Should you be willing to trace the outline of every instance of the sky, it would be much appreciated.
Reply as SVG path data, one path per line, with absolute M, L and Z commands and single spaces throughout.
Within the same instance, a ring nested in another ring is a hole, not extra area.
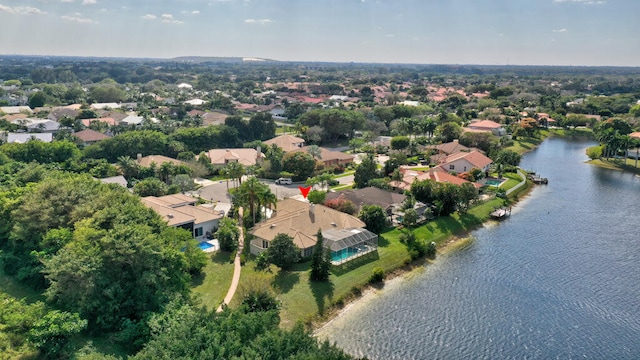
M 640 66 L 640 0 L 134 0 L 0 0 L 0 54 L 120 57 L 170 58 L 182 56 L 255 57 L 286 61 L 310 61 L 437 64 Z

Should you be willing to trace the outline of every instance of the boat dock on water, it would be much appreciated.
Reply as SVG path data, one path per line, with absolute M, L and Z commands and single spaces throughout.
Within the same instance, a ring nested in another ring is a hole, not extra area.
M 503 219 L 511 215 L 511 207 L 507 208 L 506 207 L 496 208 L 493 212 L 490 213 L 490 217 L 494 219 Z

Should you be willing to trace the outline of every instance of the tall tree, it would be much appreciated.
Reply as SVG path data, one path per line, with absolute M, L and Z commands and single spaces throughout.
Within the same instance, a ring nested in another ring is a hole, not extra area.
M 322 233 L 320 229 L 319 229 L 316 235 L 317 241 L 314 247 L 311 262 L 310 280 L 315 281 L 326 281 L 328 280 L 331 267 L 331 255 L 330 251 L 324 247 L 324 241 Z
M 288 235 L 283 233 L 278 233 L 270 243 L 268 248 L 269 260 L 275 265 L 279 267 L 283 270 L 288 270 L 291 266 L 293 264 L 299 260 L 300 256 L 300 250 L 294 243 L 292 238 Z
M 373 155 L 371 154 L 367 154 L 362 161 L 356 168 L 354 176 L 354 180 L 356 188 L 363 188 L 368 186 L 369 181 L 378 177 L 377 165 Z

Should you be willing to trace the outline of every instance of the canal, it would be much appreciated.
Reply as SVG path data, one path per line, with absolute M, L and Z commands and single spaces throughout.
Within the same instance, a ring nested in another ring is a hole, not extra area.
M 540 147 L 524 156 L 521 166 L 549 179 L 549 184 L 537 186 L 531 193 L 514 207 L 511 217 L 503 222 L 490 224 L 471 233 L 471 239 L 460 249 L 441 256 L 433 263 L 399 280 L 392 280 L 383 290 L 370 293 L 317 332 L 319 338 L 328 339 L 355 356 L 366 356 L 372 359 L 542 359 L 559 358 L 634 359 L 640 356 L 640 176 L 586 165 L 585 150 L 592 142 L 552 138 L 546 140 Z

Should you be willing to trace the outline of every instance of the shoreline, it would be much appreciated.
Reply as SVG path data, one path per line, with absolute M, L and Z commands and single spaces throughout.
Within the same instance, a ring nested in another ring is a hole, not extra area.
M 490 218 L 475 226 L 460 233 L 450 235 L 447 239 L 437 250 L 437 255 L 435 259 L 421 258 L 414 261 L 406 265 L 402 265 L 385 275 L 384 283 L 380 285 L 372 284 L 366 284 L 357 292 L 353 293 L 346 298 L 342 306 L 332 306 L 321 316 L 317 314 L 307 325 L 312 333 L 314 337 L 318 337 L 322 329 L 335 320 L 345 315 L 356 306 L 377 294 L 381 294 L 384 290 L 390 286 L 396 286 L 400 283 L 406 281 L 411 276 L 419 271 L 424 271 L 426 265 L 432 264 L 441 256 L 445 256 L 450 253 L 458 250 L 468 245 L 473 239 L 469 234 L 480 228 L 501 222 Z M 527 182 L 527 186 L 524 191 L 518 192 L 514 198 L 510 199 L 513 202 L 511 206 L 519 204 L 527 199 L 535 187 L 533 183 Z M 549 137 L 558 136 L 567 136 L 567 135 L 550 132 L 541 142 L 534 147 L 523 153 L 526 153 L 534 150 Z
M 425 270 L 427 265 L 432 265 L 441 257 L 464 248 L 472 243 L 474 239 L 471 235 L 472 232 L 483 227 L 496 225 L 502 221 L 489 218 L 485 221 L 472 228 L 460 233 L 450 235 L 444 243 L 438 248 L 436 258 L 432 259 L 426 258 L 420 258 L 406 265 L 400 266 L 393 271 L 385 275 L 384 283 L 378 285 L 374 284 L 368 284 L 364 286 L 359 293 L 350 295 L 340 307 L 335 306 L 326 310 L 325 314 L 321 317 L 316 317 L 309 325 L 313 335 L 317 337 L 323 328 L 335 320 L 345 315 L 357 305 L 366 301 L 374 295 L 381 294 L 390 286 L 396 286 Z M 525 191 L 515 198 L 512 206 L 520 204 L 528 199 L 535 186 L 532 184 L 527 187 Z

